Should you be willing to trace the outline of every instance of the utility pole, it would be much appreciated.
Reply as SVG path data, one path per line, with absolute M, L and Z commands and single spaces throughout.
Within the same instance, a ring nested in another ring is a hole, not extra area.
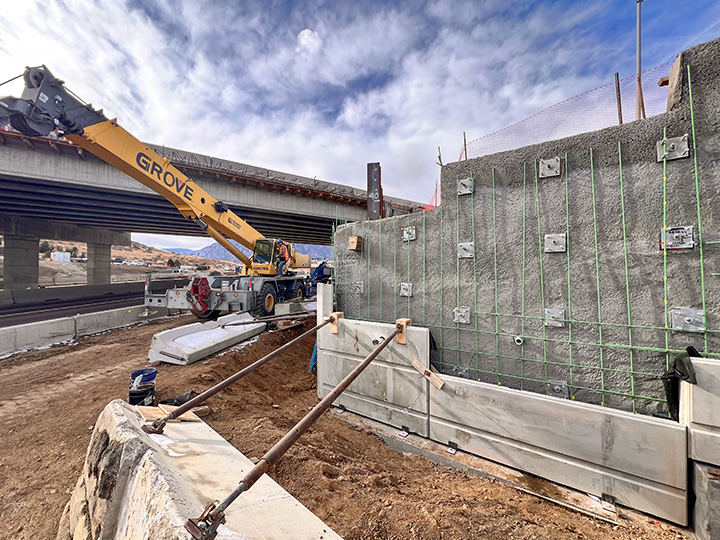
M 636 53 L 637 57 L 636 62 L 637 62 L 636 75 L 636 119 L 639 120 L 645 117 L 645 111 L 641 78 L 641 5 L 644 0 L 635 0 L 637 7 L 637 44 Z

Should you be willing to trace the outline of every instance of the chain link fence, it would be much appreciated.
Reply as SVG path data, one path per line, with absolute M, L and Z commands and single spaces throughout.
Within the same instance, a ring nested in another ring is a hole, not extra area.
M 609 127 L 619 123 L 619 119 L 616 86 L 613 82 L 573 97 L 547 108 L 515 124 L 467 143 L 467 158 L 474 158 L 553 140 L 560 139 Z M 667 99 L 667 86 L 660 87 L 657 83 L 660 79 L 669 75 L 673 61 L 642 72 L 642 83 L 646 117 L 657 115 L 666 111 Z M 627 123 L 636 119 L 636 75 L 620 79 L 621 111 L 623 121 Z M 459 161 L 466 159 L 464 145 L 460 151 Z

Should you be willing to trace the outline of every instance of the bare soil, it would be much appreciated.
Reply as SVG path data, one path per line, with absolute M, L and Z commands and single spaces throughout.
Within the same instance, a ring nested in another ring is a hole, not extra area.
M 440 538 L 525 539 L 667 539 L 684 537 L 684 533 L 653 520 L 623 522 L 616 527 L 494 482 L 431 463 L 421 456 L 396 453 L 370 433 L 327 414 L 292 448 L 269 474 L 345 539 L 436 539 Z M 161 320 L 84 339 L 79 344 L 25 353 L 0 361 L 0 539 L 54 539 L 60 516 L 81 471 L 94 421 L 109 400 L 126 397 L 130 371 L 144 366 L 152 334 L 193 320 L 187 317 Z M 315 375 L 306 372 L 313 346 L 312 339 L 294 348 L 208 402 L 214 411 L 204 419 L 249 458 L 258 459 L 317 402 Z M 231 351 L 188 367 L 158 365 L 158 399 L 172 397 L 192 389 L 199 392 L 254 361 L 303 331 L 298 328 L 266 334 L 240 351 Z

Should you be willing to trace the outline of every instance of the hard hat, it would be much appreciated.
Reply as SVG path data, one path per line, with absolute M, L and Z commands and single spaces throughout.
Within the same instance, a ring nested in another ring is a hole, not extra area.
M 278 238 L 277 241 L 278 242 L 282 243 L 283 242 L 281 238 Z

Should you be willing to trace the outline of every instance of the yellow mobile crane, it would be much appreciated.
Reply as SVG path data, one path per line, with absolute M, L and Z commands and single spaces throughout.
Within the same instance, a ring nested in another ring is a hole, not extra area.
M 152 295 L 146 286 L 146 306 L 188 309 L 202 318 L 223 310 L 234 311 L 251 310 L 262 315 L 271 315 L 278 298 L 295 298 L 305 296 L 307 281 L 291 272 L 287 275 L 278 275 L 278 252 L 276 240 L 266 238 L 231 210 L 227 204 L 210 195 L 171 164 L 169 159 L 161 157 L 119 125 L 116 119 L 107 119 L 102 111 L 82 102 L 64 87 L 64 82 L 54 77 L 45 66 L 26 69 L 23 75 L 25 88 L 20 98 L 0 97 L 0 121 L 6 121 L 16 130 L 28 136 L 45 136 L 54 131 L 145 185 L 171 202 L 185 218 L 194 222 L 206 233 L 244 263 L 240 278 L 216 278 L 211 286 L 207 277 L 194 277 L 183 295 L 179 290 L 169 290 L 165 295 Z M 293 244 L 286 244 L 290 257 L 286 268 L 310 268 L 310 256 L 296 253 Z M 249 258 L 227 239 L 232 239 L 253 252 Z

